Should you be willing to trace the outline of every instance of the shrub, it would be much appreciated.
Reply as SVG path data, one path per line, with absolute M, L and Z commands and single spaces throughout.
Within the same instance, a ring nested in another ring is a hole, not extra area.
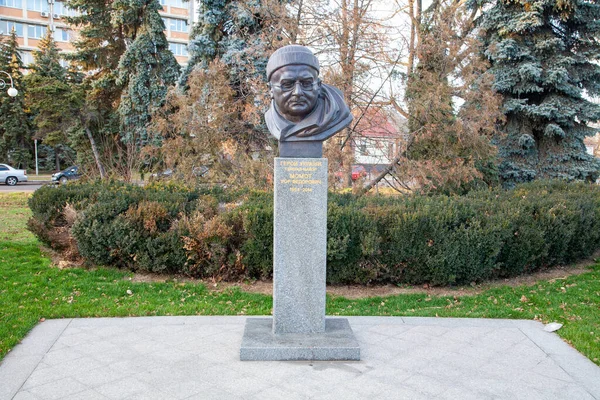
M 364 283 L 373 280 L 377 277 L 377 272 L 372 260 L 377 258 L 379 250 L 380 235 L 377 234 L 376 221 L 361 210 L 356 210 L 349 204 L 345 206 L 340 206 L 333 201 L 328 205 L 327 238 L 327 278 L 329 282 L 342 283 Z
M 226 278 L 236 278 L 239 274 L 235 273 L 233 266 L 228 266 L 228 258 L 230 249 L 228 245 L 233 234 L 232 228 L 227 224 L 225 219 L 219 215 L 214 215 L 207 219 L 201 212 L 195 212 L 191 218 L 186 218 L 180 223 L 185 232 L 182 237 L 183 247 L 187 254 L 187 260 L 184 271 L 189 274 L 204 276 L 215 276 L 219 275 Z
M 240 253 L 242 256 L 242 261 L 246 268 L 247 275 L 252 278 L 267 279 L 272 277 L 273 251 L 273 202 L 271 196 L 260 198 L 254 198 L 233 213 L 239 213 L 241 220 L 241 228 L 243 232 L 243 239 L 240 237 Z
M 77 242 L 80 254 L 92 263 L 156 272 L 180 272 L 185 264 L 187 257 L 182 244 L 177 222 L 181 214 L 193 212 L 197 204 L 198 193 L 177 186 L 154 184 L 144 188 L 133 185 L 122 186 L 117 188 L 108 186 L 98 193 L 98 201 L 85 209 L 73 226 L 71 231 Z
M 84 184 L 74 183 L 57 187 L 48 185 L 36 190 L 35 194 L 29 198 L 28 202 L 34 216 L 29 219 L 27 226 L 42 242 L 57 250 L 64 252 L 70 260 L 77 257 L 77 248 L 70 231 L 79 211 L 96 202 L 99 189 L 107 185 L 96 182 Z M 109 186 L 119 186 L 124 184 L 110 181 Z
M 553 265 L 569 263 L 590 255 L 600 247 L 600 187 L 583 183 L 537 182 L 523 185 L 509 191 L 498 189 L 473 191 L 464 196 L 362 197 L 330 194 L 328 207 L 327 280 L 331 283 L 428 283 L 436 285 L 461 284 L 493 278 L 510 277 Z M 39 238 L 59 248 L 61 243 L 54 233 L 59 232 L 76 244 L 81 255 L 91 263 L 158 272 L 178 273 L 219 279 L 268 278 L 272 277 L 273 194 L 247 191 L 229 192 L 220 188 L 197 190 L 171 184 L 155 184 L 144 187 L 111 182 L 74 185 L 36 191 L 30 201 L 33 212 L 30 228 Z

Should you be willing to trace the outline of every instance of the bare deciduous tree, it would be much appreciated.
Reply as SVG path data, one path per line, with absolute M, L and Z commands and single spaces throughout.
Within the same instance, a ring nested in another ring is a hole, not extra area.
M 411 31 L 409 59 L 407 66 L 406 109 L 394 98 L 390 103 L 409 119 L 410 141 L 394 159 L 391 165 L 362 190 L 367 191 L 390 174 L 393 180 L 405 188 L 418 188 L 425 191 L 434 190 L 461 191 L 472 181 L 487 181 L 490 177 L 483 173 L 488 168 L 492 170 L 495 150 L 489 139 L 496 130 L 496 123 L 503 118 L 500 109 L 501 99 L 492 89 L 493 76 L 485 72 L 488 68 L 487 62 L 480 56 L 480 43 L 474 23 L 478 10 L 467 8 L 464 2 L 450 1 L 435 1 L 421 16 L 419 3 L 408 2 L 413 27 Z
M 177 176 L 189 181 L 197 181 L 211 183 L 224 183 L 237 186 L 264 187 L 270 182 L 269 158 L 264 155 L 258 160 L 253 160 L 253 154 L 248 154 L 246 144 L 235 140 L 241 136 L 234 134 L 247 129 L 245 121 L 231 116 L 244 114 L 245 102 L 237 97 L 230 83 L 227 69 L 219 60 L 215 60 L 206 68 L 195 68 L 189 76 L 189 89 L 184 93 L 176 89 L 170 90 L 164 106 L 154 115 L 151 130 L 155 135 L 153 146 L 146 146 L 143 155 L 149 162 L 162 159 L 163 167 L 177 170 Z
M 323 80 L 340 89 L 355 118 L 355 122 L 348 128 L 326 143 L 325 152 L 330 161 L 330 169 L 334 172 L 343 170 L 345 186 L 351 186 L 352 164 L 354 160 L 354 140 L 358 136 L 356 128 L 357 124 L 371 106 L 381 102 L 388 102 L 387 93 L 381 89 L 400 62 L 402 50 L 393 44 L 393 39 L 399 35 L 397 28 L 393 27 L 389 15 L 384 15 L 375 8 L 380 4 L 373 0 L 337 0 L 333 1 L 315 0 L 298 0 L 294 10 L 299 31 L 291 36 L 296 43 L 312 47 L 322 61 L 322 70 Z

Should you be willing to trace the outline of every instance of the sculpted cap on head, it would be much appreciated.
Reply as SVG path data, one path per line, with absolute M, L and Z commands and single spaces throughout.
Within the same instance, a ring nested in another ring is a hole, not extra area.
M 269 83 L 271 99 L 271 105 L 265 115 L 265 122 L 270 132 L 279 142 L 279 157 L 322 158 L 322 142 L 349 125 L 352 120 L 352 115 L 344 100 L 342 92 L 336 88 L 321 82 L 318 78 L 320 68 L 318 60 L 311 50 L 303 46 L 295 45 L 289 45 L 276 50 L 269 59 L 266 70 Z
M 312 52 L 306 47 L 298 45 L 289 45 L 279 49 L 272 54 L 268 61 L 266 71 L 268 80 L 270 80 L 273 73 L 277 70 L 288 65 L 306 65 L 313 68 L 319 73 L 319 64 L 318 60 Z

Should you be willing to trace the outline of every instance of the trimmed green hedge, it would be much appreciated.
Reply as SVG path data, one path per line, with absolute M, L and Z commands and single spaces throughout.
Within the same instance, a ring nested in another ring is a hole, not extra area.
M 549 266 L 571 263 L 588 256 L 600 247 L 600 188 L 590 184 L 553 181 L 526 184 L 509 191 L 498 189 L 472 192 L 464 196 L 355 197 L 351 195 L 330 194 L 328 209 L 327 278 L 330 283 L 427 283 L 435 285 L 461 284 L 528 273 Z M 270 193 L 228 192 L 218 189 L 200 191 L 174 185 L 156 184 L 144 187 L 112 182 L 68 185 L 63 187 L 38 189 L 30 199 L 33 216 L 28 226 L 40 239 L 52 245 L 53 230 L 67 228 L 81 256 L 90 263 L 156 272 L 181 273 L 193 276 L 225 279 L 268 278 L 272 275 L 273 199 Z M 78 213 L 71 225 L 64 215 L 67 204 Z

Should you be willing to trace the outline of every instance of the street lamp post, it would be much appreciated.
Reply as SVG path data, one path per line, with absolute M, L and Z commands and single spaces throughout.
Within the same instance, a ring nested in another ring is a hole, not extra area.
M 11 75 L 9 73 L 0 70 L 0 73 L 2 73 L 6 75 L 10 80 L 10 87 L 7 91 L 7 92 L 10 97 L 14 97 L 18 95 L 18 91 L 14 86 L 13 80 Z M 4 89 L 6 87 L 6 83 L 3 78 L 0 78 L 0 90 Z
M 36 176 L 40 175 L 39 174 L 38 167 L 38 152 L 37 143 L 37 139 L 34 139 L 35 153 L 35 160 Z

